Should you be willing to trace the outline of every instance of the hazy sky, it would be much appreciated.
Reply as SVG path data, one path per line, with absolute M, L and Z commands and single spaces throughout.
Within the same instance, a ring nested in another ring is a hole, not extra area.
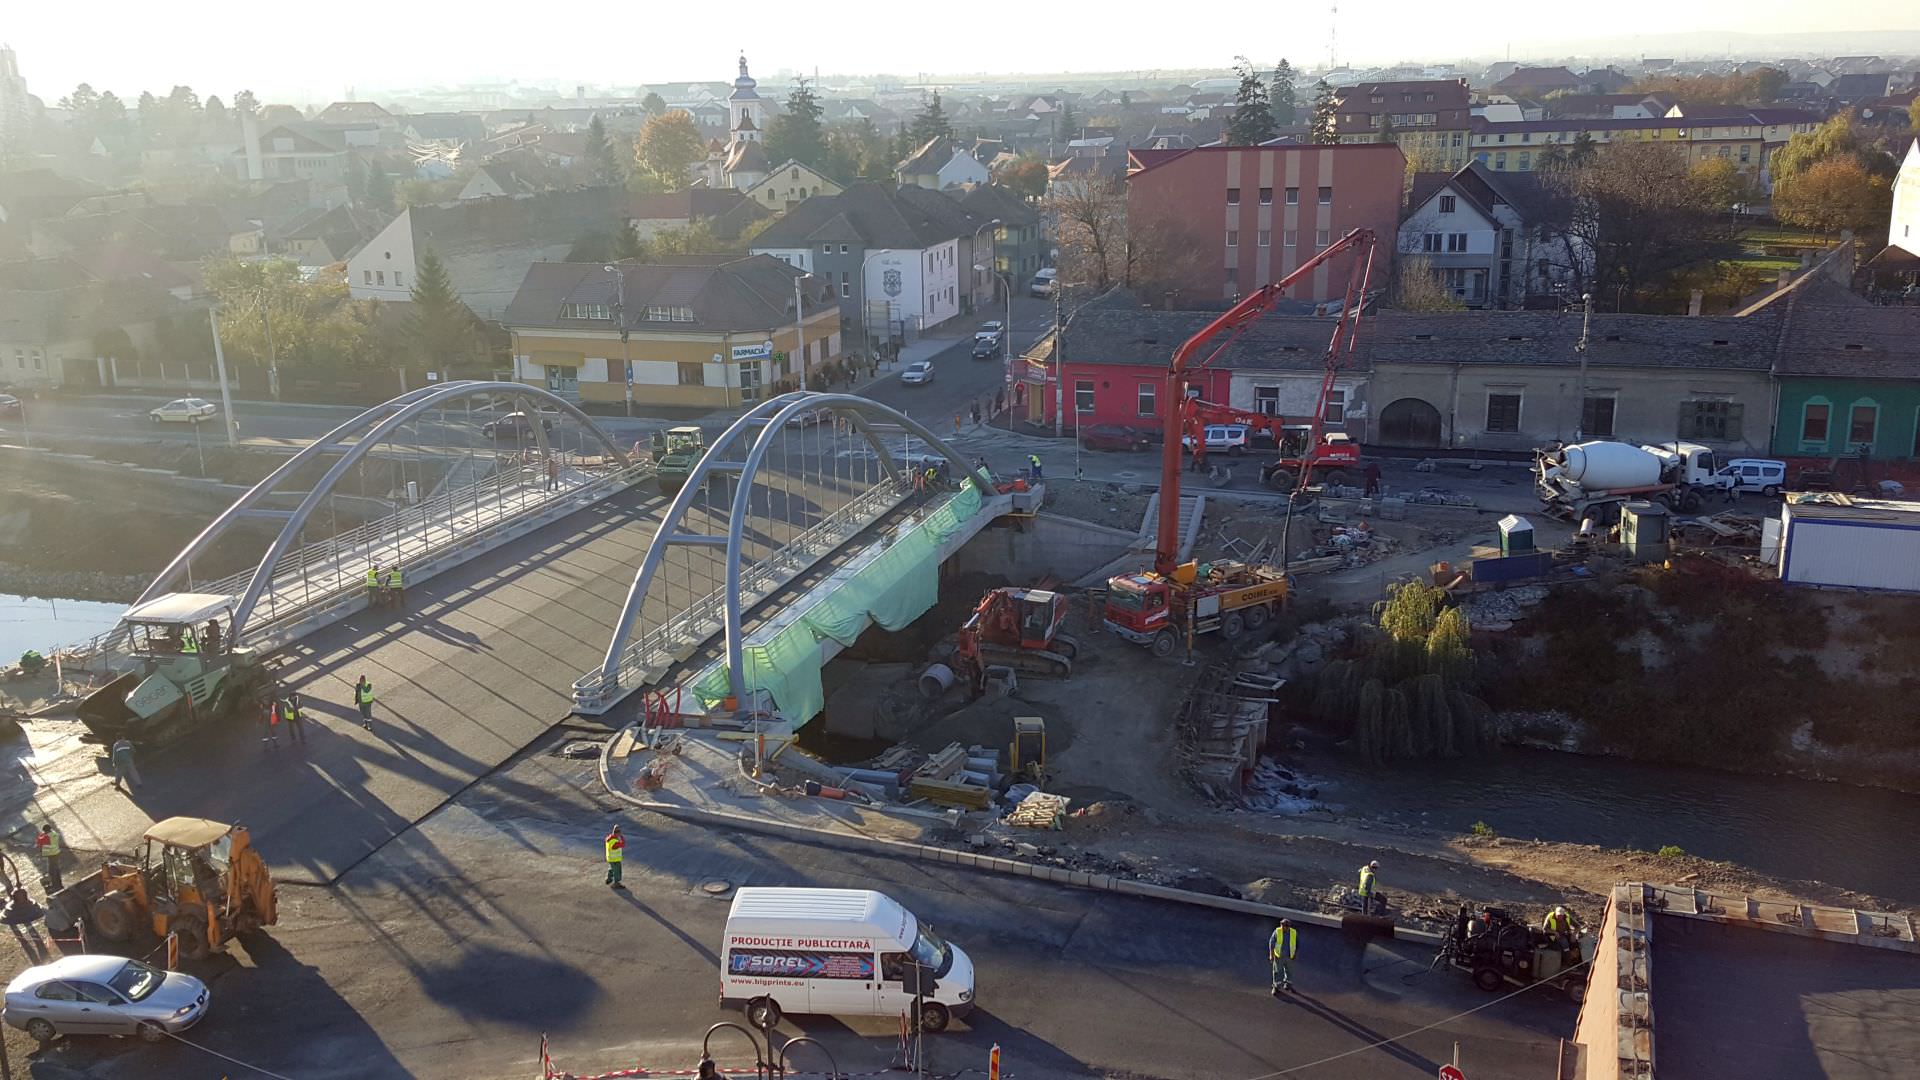
M 784 0 L 732 0 L 726 3 L 523 3 L 498 0 L 413 0 L 368 4 L 209 0 L 169 6 L 145 0 L 5 0 L 0 5 L 0 40 L 14 47 L 31 89 L 51 103 L 81 81 L 128 96 L 187 83 L 203 96 L 251 88 L 264 100 L 337 98 L 346 91 L 488 79 L 618 85 L 731 76 L 734 54 L 744 48 L 758 74 L 782 70 L 895 73 L 1105 71 L 1226 66 L 1242 50 L 1264 67 L 1283 54 L 1298 64 L 1325 64 L 1331 4 L 1192 5 L 1164 0 L 1089 0 L 1045 4 L 1022 0 L 964 0 L 957 4 L 862 0 L 823 7 Z M 1692 55 L 1723 55 L 1734 36 L 1845 31 L 1832 48 L 1877 52 L 1875 33 L 1920 30 L 1920 6 L 1912 0 L 1852 0 L 1828 5 L 1791 0 L 1618 0 L 1601 5 L 1520 5 L 1473 16 L 1464 8 L 1401 0 L 1339 0 L 1339 58 L 1359 63 L 1417 60 L 1440 62 L 1539 53 L 1562 56 L 1603 47 L 1615 54 L 1682 52 L 1669 35 L 1694 33 Z M 1565 19 L 1604 11 L 1609 22 L 1573 30 Z

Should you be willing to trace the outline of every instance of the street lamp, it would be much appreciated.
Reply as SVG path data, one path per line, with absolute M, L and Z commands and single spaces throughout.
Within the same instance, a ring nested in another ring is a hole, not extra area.
M 629 332 L 624 311 L 624 272 L 614 265 L 604 265 L 603 270 L 616 276 L 617 296 L 614 310 L 619 329 L 619 335 L 622 346 L 624 394 L 626 415 L 630 418 L 633 414 L 633 392 L 632 388 L 630 351 L 628 346 Z
M 1008 429 L 1012 431 L 1013 383 L 1012 301 L 1013 291 L 1011 274 L 1002 274 L 996 270 L 991 270 L 977 262 L 974 266 L 975 271 L 989 273 L 1003 282 L 1006 290 L 1007 318 L 1003 326 L 1003 347 L 1006 354 L 1006 385 L 1008 416 Z
M 814 278 L 813 274 L 803 270 L 794 279 L 795 322 L 796 332 L 796 351 L 801 352 L 800 381 L 801 389 L 806 389 L 810 373 L 807 366 L 802 282 Z
M 860 284 L 861 322 L 863 333 L 863 348 L 870 353 L 874 351 L 869 316 L 869 302 L 867 286 L 867 267 L 872 258 L 888 253 L 889 249 L 881 249 L 869 253 L 862 260 L 859 273 Z M 877 372 L 879 359 L 875 356 L 874 361 Z

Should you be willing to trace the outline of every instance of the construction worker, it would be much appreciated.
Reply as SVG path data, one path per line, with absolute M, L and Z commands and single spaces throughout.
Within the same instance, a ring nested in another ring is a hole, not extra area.
M 302 699 L 298 692 L 291 692 L 282 701 L 281 713 L 287 725 L 291 742 L 304 744 L 304 720 Z
M 1042 479 L 1042 465 L 1041 460 L 1037 454 L 1029 454 L 1028 459 L 1030 479 L 1036 481 Z
M 202 637 L 205 651 L 211 655 L 218 655 L 221 651 L 221 630 L 217 620 L 209 620 L 205 627 L 205 631 Z
M 1542 930 L 1560 949 L 1564 953 L 1572 950 L 1574 930 L 1577 924 L 1564 906 L 1557 906 L 1543 919 Z
M 188 627 L 183 630 L 180 652 L 185 655 L 193 655 L 199 652 L 198 642 L 192 627 Z
M 930 465 L 925 470 L 925 486 L 928 491 L 933 491 L 938 490 L 939 486 L 938 481 L 939 473 L 937 468 Z
M 359 710 L 365 730 L 373 730 L 373 706 L 375 699 L 375 693 L 366 676 L 361 675 L 354 689 L 354 700 Z
M 1360 900 L 1362 913 L 1373 913 L 1377 907 L 1379 912 L 1384 913 L 1385 905 L 1378 892 L 1376 880 L 1379 862 L 1375 860 L 1360 868 L 1356 893 Z
M 396 564 L 386 575 L 386 595 L 389 603 L 404 608 L 404 588 L 402 572 L 401 568 Z
M 1270 938 L 1269 951 L 1271 970 L 1271 994 L 1277 997 L 1283 990 L 1292 991 L 1290 975 L 1292 961 L 1297 955 L 1298 934 L 1289 919 L 1282 919 Z
M 63 887 L 61 870 L 59 862 L 62 851 L 61 836 L 58 830 L 49 822 L 44 821 L 35 840 L 36 848 L 43 860 L 48 893 L 56 892 Z
M 282 714 L 279 701 L 270 695 L 263 703 L 263 714 L 264 730 L 260 741 L 270 749 L 277 748 L 279 727 L 282 718 Z
M 113 744 L 110 751 L 110 757 L 114 778 L 114 787 L 121 790 L 123 780 L 127 786 L 124 790 L 136 790 L 142 781 L 134 760 L 134 747 L 129 739 L 122 737 Z
M 366 573 L 366 587 L 367 599 L 369 608 L 377 606 L 380 599 L 380 593 L 382 581 L 381 569 L 378 563 L 373 563 Z
M 610 887 L 617 890 L 624 889 L 622 882 L 622 867 L 625 842 L 620 826 L 615 825 L 604 839 L 605 851 L 605 860 L 607 865 L 606 882 Z

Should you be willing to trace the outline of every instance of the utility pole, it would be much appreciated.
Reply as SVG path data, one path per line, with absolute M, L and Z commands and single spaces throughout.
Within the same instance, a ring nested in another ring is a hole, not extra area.
M 260 310 L 268 353 L 269 367 L 269 388 L 271 396 L 278 403 L 281 398 L 280 381 L 277 368 L 277 353 L 271 329 L 271 324 L 264 290 L 260 298 Z
M 1579 368 L 1576 399 L 1578 414 L 1575 430 L 1575 443 L 1585 440 L 1584 430 L 1588 364 L 1588 350 L 1590 339 L 1590 325 L 1594 307 L 1592 294 L 1589 290 L 1583 294 L 1583 315 L 1581 335 L 1575 347 L 1578 355 Z
M 1062 322 L 1062 289 L 1057 281 L 1053 291 L 1054 308 L 1053 349 L 1055 396 L 1055 438 L 1062 437 L 1064 429 L 1064 338 Z M 1078 441 L 1076 437 L 1076 461 L 1078 452 Z M 1076 397 L 1076 415 L 1079 410 Z M 1078 421 L 1076 416 L 1076 435 L 1078 427 Z
M 217 305 L 209 307 L 209 318 L 213 336 L 214 353 L 224 416 L 224 426 L 229 447 L 233 448 L 237 447 L 237 429 L 230 398 L 229 386 L 217 320 Z

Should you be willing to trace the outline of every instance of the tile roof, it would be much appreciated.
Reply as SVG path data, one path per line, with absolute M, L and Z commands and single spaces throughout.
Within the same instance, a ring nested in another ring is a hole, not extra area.
M 914 153 L 897 164 L 896 171 L 903 175 L 934 175 L 954 157 L 955 149 L 952 140 L 945 136 L 937 136 L 916 149 Z
M 1871 304 L 1823 277 L 1790 296 L 1786 314 L 1787 328 L 1774 370 L 1776 374 L 1874 379 L 1920 379 L 1920 307 Z
M 807 247 L 821 239 L 859 240 L 864 247 L 876 249 L 921 249 L 954 239 L 977 226 L 958 206 L 950 216 L 928 208 L 939 205 L 907 192 L 919 192 L 934 199 L 947 199 L 940 193 L 917 188 L 892 189 L 864 181 L 850 186 L 839 195 L 818 195 L 802 201 L 761 232 L 752 245 L 756 249 Z
M 1004 186 L 996 184 L 969 184 L 946 189 L 941 194 L 954 199 L 979 221 L 989 221 L 996 218 L 1009 225 L 1030 225 L 1039 222 L 1038 213 L 1027 201 Z
M 695 218 L 714 216 L 730 210 L 745 199 L 744 194 L 736 190 L 715 188 L 691 188 L 676 192 L 632 195 L 628 208 L 628 217 L 639 220 L 669 220 L 689 221 Z
M 52 343 L 91 338 L 99 332 L 187 311 L 188 307 L 152 283 L 129 281 L 95 284 L 50 291 L 0 289 L 0 340 Z
M 696 332 L 765 331 L 793 323 L 794 282 L 801 271 L 767 255 L 700 255 L 666 258 L 643 264 L 621 263 L 617 269 L 624 281 L 626 325 L 631 329 Z M 561 318 L 562 305 L 570 303 L 616 304 L 621 287 L 600 263 L 536 263 L 531 266 L 501 322 L 515 328 L 617 329 L 613 321 Z M 691 307 L 695 322 L 656 323 L 644 318 L 649 307 Z

